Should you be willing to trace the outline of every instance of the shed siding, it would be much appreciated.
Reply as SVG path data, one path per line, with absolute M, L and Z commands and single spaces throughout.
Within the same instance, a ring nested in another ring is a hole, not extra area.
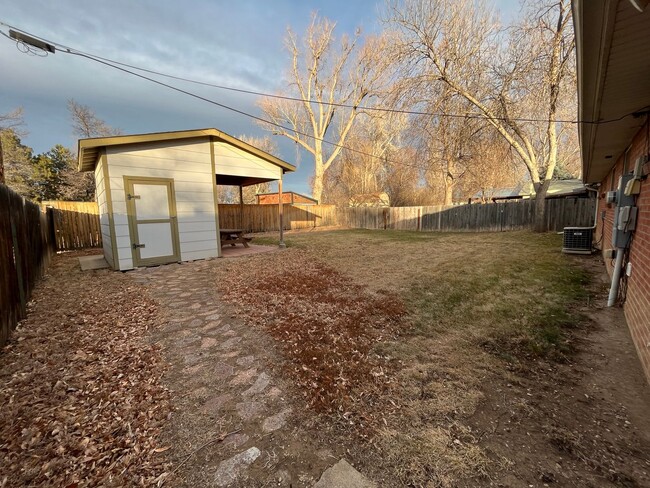
M 102 238 L 102 245 L 105 259 L 111 267 L 114 267 L 114 256 L 111 242 L 110 223 L 110 219 L 108 207 L 107 194 L 104 178 L 104 157 L 100 157 L 95 169 L 96 193 L 96 198 L 98 206 L 100 223 L 100 227 Z
M 271 179 L 280 179 L 282 175 L 282 171 L 279 167 L 256 156 L 224 142 L 214 142 L 215 161 L 216 173 L 224 175 Z
M 180 140 L 124 146 L 107 147 L 108 169 L 113 207 L 116 241 L 119 254 L 119 270 L 133 269 L 131 245 L 129 233 L 124 177 L 148 177 L 173 179 L 175 192 L 181 259 L 184 261 L 218 256 L 218 243 L 212 182 L 213 177 L 209 138 L 204 139 Z

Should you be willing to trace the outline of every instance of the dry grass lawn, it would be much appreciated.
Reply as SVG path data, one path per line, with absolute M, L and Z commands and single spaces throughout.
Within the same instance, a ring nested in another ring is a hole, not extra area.
M 383 231 L 338 231 L 289 234 L 287 251 L 229 262 L 218 270 L 226 299 L 238 304 L 250 323 L 261 326 L 286 345 L 287 371 L 325 423 L 338 423 L 342 442 L 357 443 L 350 455 L 384 486 L 518 486 L 522 483 L 556 482 L 570 486 L 615 486 L 625 479 L 628 486 L 642 486 L 647 480 L 648 463 L 620 451 L 630 440 L 628 431 L 605 444 L 599 427 L 583 433 L 579 444 L 564 445 L 578 426 L 556 414 L 561 389 L 580 379 L 572 369 L 590 326 L 584 315 L 601 289 L 592 285 L 592 276 L 577 259 L 560 254 L 561 239 L 555 234 L 508 233 L 480 234 L 435 234 Z M 594 422 L 615 407 L 604 404 L 593 409 Z M 350 302 L 365 304 L 365 313 L 347 314 Z M 642 453 L 648 453 L 647 433 L 640 438 Z M 340 344 L 353 353 L 349 361 L 341 353 Z M 272 238 L 257 238 L 256 242 L 273 244 Z M 315 367 L 334 357 L 328 368 Z M 302 351 L 318 351 L 311 360 Z M 599 449 L 585 448 L 592 439 Z M 345 296 L 337 307 L 336 296 Z
M 338 231 L 288 234 L 287 250 L 159 269 L 161 276 L 196 272 L 192 285 L 203 297 L 181 313 L 188 321 L 203 303 L 224 311 L 261 344 L 266 367 L 279 377 L 294 411 L 287 423 L 287 435 L 300 436 L 328 449 L 333 459 L 345 457 L 382 487 L 519 487 L 523 486 L 650 487 L 650 389 L 640 367 L 620 309 L 602 309 L 606 286 L 597 277 L 604 271 L 599 258 L 563 256 L 559 235 L 523 233 L 441 234 L 383 231 Z M 167 456 L 179 446 L 161 440 L 161 433 L 183 417 L 187 403 L 165 388 L 164 372 L 173 366 L 156 337 L 177 302 L 165 303 L 171 283 L 157 281 L 158 297 L 133 273 L 81 272 L 74 254 L 57 257 L 33 298 L 29 314 L 0 355 L 0 399 L 5 413 L 0 428 L 0 486 L 148 486 L 164 484 L 173 468 Z M 325 458 L 307 448 L 291 454 L 286 469 L 316 471 Z M 240 486 L 277 486 L 273 463 L 262 465 Z M 182 421 L 173 428 L 184 429 L 190 453 L 210 429 L 195 431 Z M 278 433 L 253 441 L 270 452 L 283 445 Z M 194 456 L 191 469 L 208 476 L 208 457 Z M 183 354 L 195 354 L 188 344 L 175 346 L 177 329 L 171 328 L 171 347 L 185 348 Z M 221 380 L 212 369 L 205 382 Z M 270 238 L 258 237 L 255 242 L 274 243 Z

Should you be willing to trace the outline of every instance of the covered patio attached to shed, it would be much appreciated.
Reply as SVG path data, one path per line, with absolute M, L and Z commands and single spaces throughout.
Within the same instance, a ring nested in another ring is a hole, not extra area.
M 283 174 L 296 170 L 293 165 L 216 129 L 195 130 L 83 139 L 78 142 L 79 171 L 95 171 L 96 196 L 99 209 L 104 255 L 112 269 L 126 270 L 141 266 L 155 265 L 221 256 L 221 247 L 217 185 L 236 185 L 241 188 L 250 185 L 277 180 L 281 192 Z M 282 205 L 277 218 L 282 219 Z M 280 242 L 283 246 L 283 236 L 280 230 Z M 242 229 L 226 229 L 238 232 Z

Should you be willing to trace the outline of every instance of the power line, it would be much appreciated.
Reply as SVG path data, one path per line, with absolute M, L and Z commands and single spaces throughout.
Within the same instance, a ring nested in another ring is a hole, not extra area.
M 317 140 L 329 145 L 343 149 L 362 155 L 378 159 L 382 159 L 395 165 L 410 166 L 415 168 L 420 166 L 393 161 L 386 160 L 382 157 L 327 140 L 301 131 L 284 126 L 280 124 L 249 113 L 186 90 L 180 88 L 132 71 L 121 66 L 114 65 L 109 62 L 75 50 L 51 41 L 46 41 L 56 46 L 64 49 L 60 52 L 85 58 L 143 79 L 167 88 L 225 109 L 253 119 L 266 124 L 277 127 L 285 131 L 294 133 L 310 139 Z M 14 40 L 7 36 L 4 32 L 0 31 L 5 37 Z M 0 22 L 1 25 L 7 25 L 1 22 Z
M 321 138 L 295 129 L 289 128 L 280 124 L 227 105 L 178 87 L 163 82 L 139 73 L 134 72 L 122 66 L 116 65 L 108 61 L 63 45 L 58 43 L 40 38 L 40 39 L 60 48 L 61 52 L 68 54 L 85 58 L 159 85 L 186 95 L 253 119 L 279 128 L 285 131 L 294 133 L 310 139 L 317 140 L 329 145 L 375 159 L 379 159 L 394 166 L 401 166 L 422 169 L 420 165 L 406 163 L 389 160 L 387 158 L 356 149 Z M 5 37 L 14 40 L 1 31 L 0 31 Z M 0 21 L 0 24 L 5 25 L 4 23 Z
M 83 52 L 56 42 L 47 40 L 16 28 L 0 21 L 0 24 L 41 40 L 57 47 L 64 53 L 85 58 L 159 85 L 175 91 L 247 117 L 265 124 L 276 127 L 290 133 L 298 135 L 358 154 L 381 160 L 395 166 L 403 166 L 422 169 L 421 165 L 409 164 L 404 162 L 392 161 L 387 158 L 356 149 L 318 137 L 258 116 L 178 87 L 127 69 L 127 67 L 153 74 L 230 90 L 303 102 L 304 100 L 296 98 L 273 95 L 205 83 L 168 75 L 118 62 Z M 376 108 L 373 110 L 381 110 L 389 112 L 446 117 L 471 118 L 479 118 L 487 120 L 485 115 L 466 115 L 442 113 L 439 114 Z M 333 104 L 322 103 L 326 105 L 353 108 L 352 106 L 343 104 Z M 509 119 L 520 121 L 534 121 L 541 122 L 544 120 L 524 119 Z M 617 119 L 599 123 L 604 123 L 622 119 L 634 114 L 630 113 Z M 28 53 L 35 54 L 31 46 L 26 46 Z M 1 31 L 0 32 L 4 36 L 11 40 L 17 41 Z M 355 107 L 359 109 L 374 109 L 366 107 Z M 578 121 L 564 121 L 568 123 L 578 123 Z M 16 42 L 20 45 L 25 45 L 20 41 Z M 20 52 L 26 52 L 23 48 Z
M 455 118 L 463 119 L 496 120 L 503 122 L 558 123 L 601 125 L 619 121 L 636 113 L 632 112 L 613 119 L 607 119 L 599 121 L 584 121 L 572 119 L 554 119 L 515 117 L 509 118 L 505 117 L 491 116 L 475 112 L 462 114 L 445 112 L 434 112 L 407 110 L 383 107 L 361 106 L 332 102 L 309 100 L 308 102 L 329 106 L 359 110 L 423 116 Z M 39 37 L 0 21 L 0 25 L 14 29 L 59 47 L 69 54 L 81 55 L 98 62 L 110 63 L 113 68 L 121 67 L 130 68 L 142 72 L 180 81 L 223 90 L 252 95 L 264 97 L 304 103 L 304 99 L 300 98 L 245 89 L 222 85 L 174 75 L 114 60 L 73 48 Z

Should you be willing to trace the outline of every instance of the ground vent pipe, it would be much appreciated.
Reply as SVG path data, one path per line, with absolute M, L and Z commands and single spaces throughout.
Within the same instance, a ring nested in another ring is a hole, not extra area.
M 612 307 L 615 303 L 618 295 L 618 291 L 621 274 L 622 270 L 622 266 L 624 254 L 624 249 L 616 249 L 616 259 L 608 298 L 607 307 Z

